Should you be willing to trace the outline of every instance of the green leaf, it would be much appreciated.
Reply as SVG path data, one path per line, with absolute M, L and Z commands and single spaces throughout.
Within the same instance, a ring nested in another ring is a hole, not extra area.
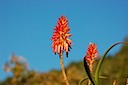
M 90 71 L 89 66 L 87 64 L 86 60 L 84 58 L 84 67 L 86 72 L 88 76 L 88 77 L 92 83 L 93 85 L 97 85 L 91 72 Z
M 119 44 L 128 44 L 128 42 L 118 42 L 114 44 L 108 48 L 99 61 L 99 62 L 96 69 L 95 76 L 95 80 L 97 84 L 98 85 L 99 85 L 99 74 L 101 67 L 102 64 L 105 57 L 110 50 L 115 46 Z
M 85 78 L 81 79 L 78 85 L 81 85 L 84 81 L 88 79 L 88 77 L 83 77 Z
M 87 75 L 86 77 L 85 77 L 82 79 L 80 81 L 78 85 L 81 85 L 84 81 L 88 79 Z M 103 79 L 107 79 L 107 77 L 103 76 L 99 76 L 99 78 Z

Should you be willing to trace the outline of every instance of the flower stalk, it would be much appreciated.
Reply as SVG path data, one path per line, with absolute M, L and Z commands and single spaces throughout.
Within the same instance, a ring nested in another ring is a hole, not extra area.
M 63 58 L 62 53 L 63 55 L 62 51 L 59 56 L 60 56 L 60 65 L 62 70 L 62 74 L 65 82 L 67 84 L 65 85 L 70 85 L 68 80 L 66 74 L 64 66 Z
M 114 79 L 113 84 L 114 85 L 116 85 L 117 81 L 118 80 Z
M 52 41 L 52 46 L 51 46 L 53 50 L 53 51 L 56 55 L 56 53 L 59 55 L 60 59 L 60 65 L 62 70 L 62 74 L 65 82 L 67 84 L 65 85 L 69 85 L 69 82 L 66 75 L 64 65 L 63 58 L 63 54 L 65 50 L 67 58 L 68 56 L 68 52 L 70 51 L 72 44 L 72 40 L 71 40 L 68 38 L 72 35 L 68 32 L 70 32 L 70 29 L 68 25 L 68 18 L 64 17 L 66 16 L 60 16 L 62 17 L 58 18 L 57 26 L 55 26 L 53 33 L 53 35 L 51 39 L 53 42 Z

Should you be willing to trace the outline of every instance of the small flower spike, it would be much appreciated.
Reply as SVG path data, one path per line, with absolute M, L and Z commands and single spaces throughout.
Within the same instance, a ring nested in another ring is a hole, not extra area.
M 85 59 L 87 62 L 90 68 L 91 73 L 92 71 L 92 66 L 95 61 L 96 61 L 95 58 L 98 58 L 99 55 L 96 44 L 90 43 L 87 50 L 86 54 Z

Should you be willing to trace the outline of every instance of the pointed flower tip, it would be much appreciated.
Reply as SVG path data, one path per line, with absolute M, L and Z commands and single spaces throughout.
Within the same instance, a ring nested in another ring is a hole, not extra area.
M 89 42 L 89 44 L 94 44 L 91 42 Z
M 72 41 L 68 38 L 72 35 L 69 33 L 70 31 L 68 24 L 68 19 L 63 15 L 59 18 L 58 19 L 57 26 L 55 26 L 52 38 L 50 39 L 53 41 L 52 46 L 53 52 L 56 53 L 60 54 L 61 52 L 66 51 L 67 54 L 71 48 L 72 44 Z

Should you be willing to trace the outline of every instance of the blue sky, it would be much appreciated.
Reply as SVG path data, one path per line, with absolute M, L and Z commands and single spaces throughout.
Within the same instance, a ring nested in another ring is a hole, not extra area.
M 123 40 L 127 35 L 128 37 L 128 1 L 126 0 L 98 0 L 100 1 L 92 0 L 1 0 L 0 3 L 0 80 L 2 80 L 6 78 L 9 74 L 4 72 L 2 68 L 2 66 L 5 62 L 9 60 L 9 56 L 14 52 L 15 52 L 17 56 L 22 56 L 28 61 L 30 69 L 34 69 L 40 72 L 46 72 L 52 69 L 60 69 L 59 59 L 58 55 L 54 55 L 52 51 L 51 46 L 52 41 L 50 39 L 52 35 L 53 31 L 58 19 L 61 15 L 65 15 L 69 20 L 70 31 L 72 35 L 71 38 L 73 42 L 73 44 L 72 48 L 73 48 L 69 54 L 69 58 L 66 58 L 65 54 L 64 57 L 65 66 L 66 66 L 72 61 L 77 61 L 82 60 L 85 54 L 89 42 L 96 43 L 101 56 L 107 48 L 112 44 L 118 41 L 123 41 Z M 108 54 L 113 54 L 117 52 L 119 50 L 120 46 L 118 46 L 111 50 L 112 51 Z

